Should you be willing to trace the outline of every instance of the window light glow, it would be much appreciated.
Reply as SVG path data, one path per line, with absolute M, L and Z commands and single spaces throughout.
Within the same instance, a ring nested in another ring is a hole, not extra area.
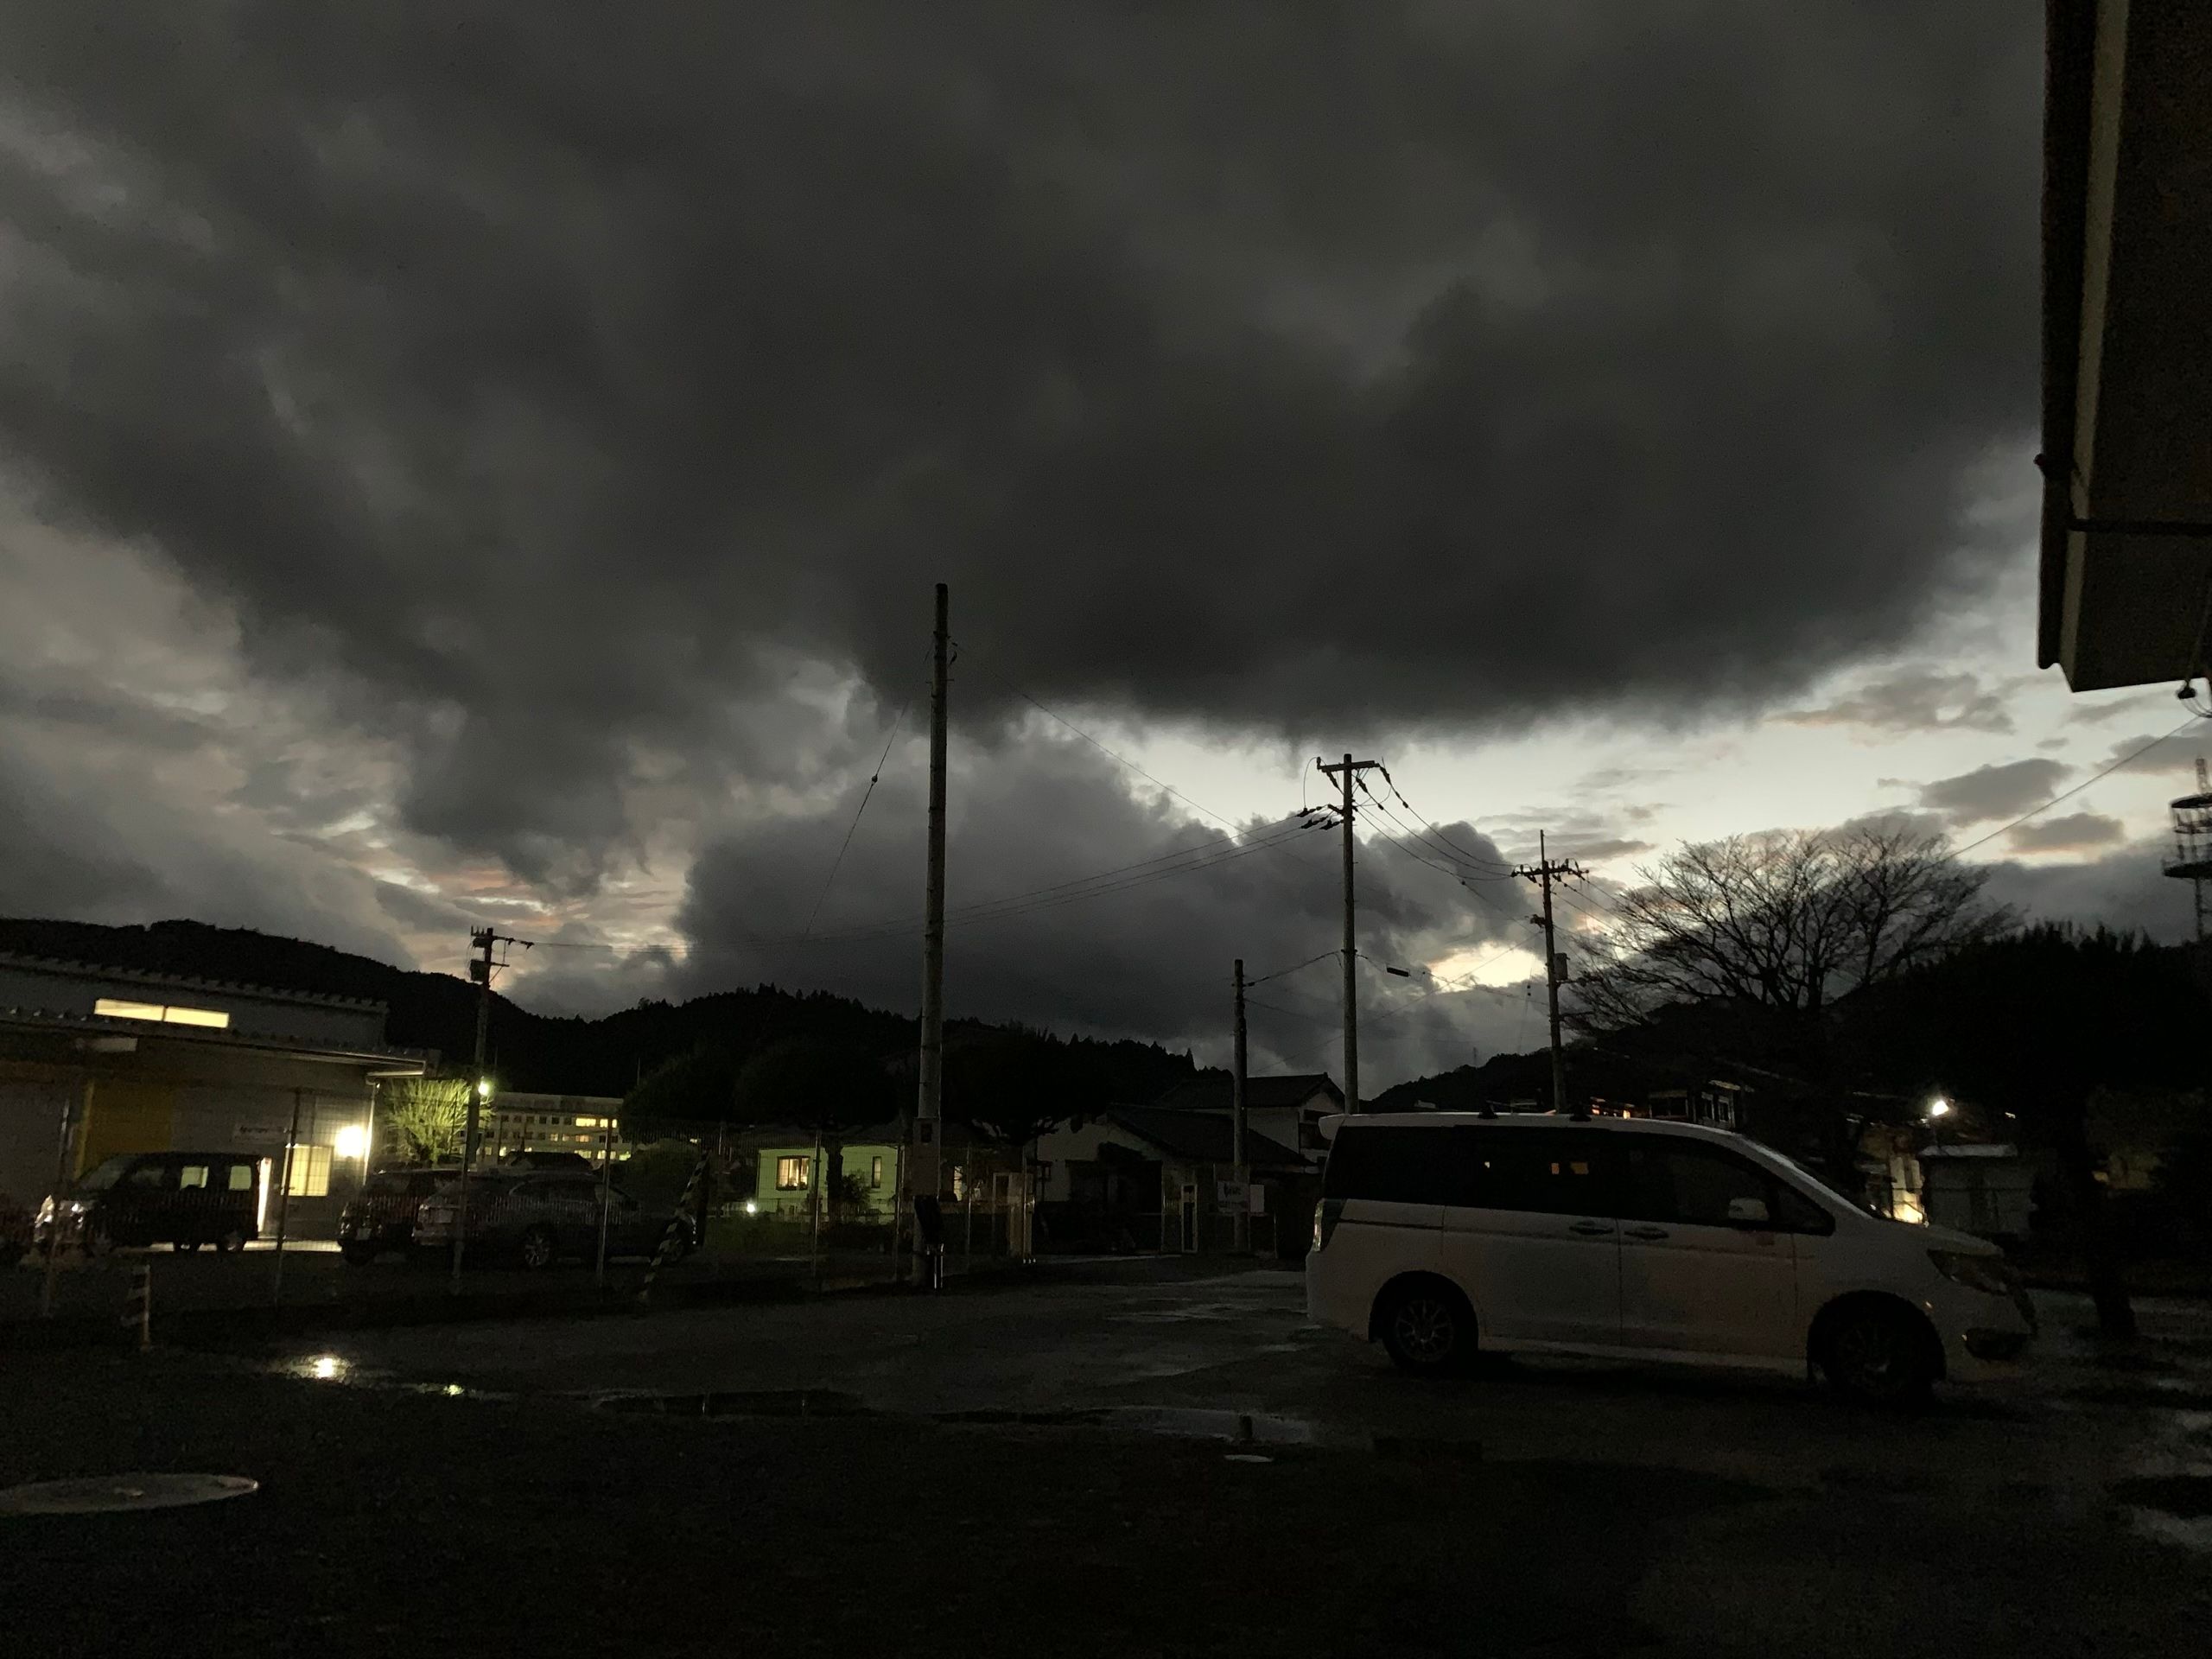
M 232 1017 L 227 1012 L 180 1006 L 154 1004 L 121 999 L 97 998 L 93 1012 L 97 1016 L 176 1024 L 220 1029 L 229 1027 Z

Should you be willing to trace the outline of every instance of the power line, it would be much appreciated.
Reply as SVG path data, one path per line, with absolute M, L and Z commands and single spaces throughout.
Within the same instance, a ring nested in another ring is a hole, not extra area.
M 1483 874 L 1479 868 L 1483 861 L 1470 861 L 1452 844 L 1439 838 L 1424 841 L 1422 832 L 1400 818 L 1363 779 L 1360 786 L 1377 811 L 1408 838 L 1408 846 L 1418 844 L 1430 851 L 1441 851 L 1441 855 L 1451 861 L 1448 866 L 1434 864 L 1433 860 L 1422 859 L 1435 868 L 1444 869 L 1463 882 L 1470 874 L 1477 880 L 1510 880 L 1509 873 L 1492 875 Z
M 1012 694 L 1128 770 L 1205 817 L 1235 830 L 1234 822 L 1174 788 L 1065 717 L 1022 689 L 986 668 L 985 676 L 997 680 Z M 968 648 L 956 640 L 955 644 L 965 656 Z
M 1499 879 L 1511 879 L 1513 873 L 1510 865 L 1468 852 L 1449 839 L 1434 823 L 1427 819 L 1403 794 L 1386 766 L 1381 770 L 1394 795 L 1414 817 L 1424 824 L 1435 839 L 1462 859 L 1478 867 L 1485 866 L 1496 871 Z
M 2074 786 L 2062 791 L 1974 841 L 1951 850 L 1950 856 L 1959 858 L 2087 789 L 2191 726 L 2198 717 L 2192 714 L 2174 728 L 2152 739 Z
M 802 933 L 802 938 L 810 936 L 822 906 L 830 892 L 892 750 L 911 706 L 911 698 L 900 709 L 889 734 L 877 767 L 872 772 L 853 818 L 823 884 Z
M 1244 982 L 1248 988 L 1294 973 L 1312 965 L 1337 957 L 1340 953 L 1333 949 L 1320 953 L 1286 968 L 1276 969 L 1255 978 L 1248 978 Z

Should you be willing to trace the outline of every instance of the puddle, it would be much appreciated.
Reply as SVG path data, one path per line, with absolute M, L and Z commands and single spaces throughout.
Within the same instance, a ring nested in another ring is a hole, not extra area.
M 1301 1420 L 1213 1408 L 1159 1407 L 1121 1407 L 1106 1408 L 1101 1413 L 1103 1426 L 1124 1431 L 1192 1439 L 1220 1440 L 1242 1444 L 1284 1445 L 1313 1445 L 1313 1426 Z
M 258 1490 L 258 1482 L 247 1477 L 191 1473 L 131 1472 L 114 1475 L 34 1483 L 0 1490 L 0 1515 L 77 1515 L 131 1512 L 203 1504 L 248 1495 Z
M 1039 1408 L 985 1408 L 914 1414 L 920 1420 L 951 1426 L 1086 1428 L 1248 1445 L 1311 1445 L 1316 1440 L 1312 1424 L 1296 1419 L 1215 1408 L 1135 1406 Z M 618 1394 L 598 1396 L 593 1402 L 599 1409 L 613 1413 L 684 1418 L 849 1418 L 902 1415 L 870 1408 L 856 1395 L 825 1389 L 683 1394 Z
M 1483 1461 L 1483 1449 L 1479 1441 L 1420 1437 L 1375 1436 L 1372 1441 L 1372 1450 L 1379 1457 L 1422 1463 L 1475 1463 Z
M 2088 1363 L 2099 1369 L 2147 1374 L 2171 1375 L 2182 1370 L 2179 1362 L 2134 1351 L 2120 1350 L 2097 1353 L 2089 1357 Z
M 2212 1389 L 2189 1384 L 2166 1384 L 2147 1382 L 2137 1384 L 2094 1385 L 2069 1389 L 2063 1397 L 2088 1404 L 2195 1411 L 2212 1410 Z
M 1908 1495 L 1938 1491 L 1941 1484 L 1934 1476 L 1917 1472 L 1862 1469 L 1842 1465 L 1823 1468 L 1818 1476 L 1822 1484 L 1831 1487 L 1862 1491 L 1891 1495 Z
M 603 1396 L 595 1402 L 600 1409 L 620 1414 L 703 1418 L 745 1417 L 849 1418 L 876 1414 L 854 1395 L 830 1389 L 721 1391 L 681 1395 L 626 1394 Z
M 2158 1511 L 2186 1521 L 2212 1520 L 2212 1473 L 2136 1477 L 2118 1481 L 2112 1489 L 2113 1496 L 2125 1504 Z

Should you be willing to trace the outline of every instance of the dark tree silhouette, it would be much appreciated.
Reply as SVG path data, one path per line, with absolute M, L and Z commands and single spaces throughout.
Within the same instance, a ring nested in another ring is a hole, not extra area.
M 2207 1028 L 2206 1001 L 2179 951 L 2152 946 L 2138 936 L 2045 925 L 1973 946 L 1897 980 L 1851 1008 L 1845 1037 L 1854 1069 L 1915 1097 L 1940 1089 L 2015 1112 L 2021 1137 L 2056 1153 L 2103 1331 L 2116 1337 L 2133 1334 L 2134 1319 L 2088 1134 L 2088 1107 L 2097 1089 L 2190 1088 L 2200 1081 L 2202 1034 Z

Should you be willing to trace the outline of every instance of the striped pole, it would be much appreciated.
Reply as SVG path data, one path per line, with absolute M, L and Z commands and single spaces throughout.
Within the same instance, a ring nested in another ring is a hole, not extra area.
M 709 1166 L 709 1159 L 703 1148 L 660 1241 L 636 1296 L 640 1307 L 647 1304 L 655 1281 L 661 1270 L 681 1254 L 683 1236 Z
M 132 1267 L 122 1325 L 127 1331 L 136 1329 L 137 1349 L 143 1352 L 151 1348 L 150 1307 L 151 1271 L 149 1264 L 142 1262 Z

